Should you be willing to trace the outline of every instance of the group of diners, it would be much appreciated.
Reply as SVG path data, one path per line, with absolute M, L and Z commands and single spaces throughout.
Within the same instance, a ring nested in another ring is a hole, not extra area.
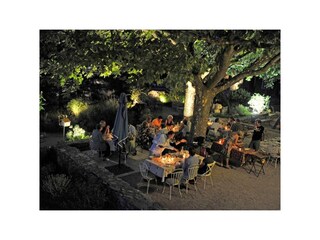
M 182 120 L 175 123 L 172 115 L 168 115 L 165 120 L 161 115 L 153 119 L 148 115 L 147 115 L 146 119 L 139 125 L 137 127 L 138 132 L 137 137 L 137 142 L 143 149 L 150 150 L 150 148 L 155 149 L 152 146 L 154 142 L 160 139 L 167 139 L 170 134 L 171 137 L 173 131 L 174 135 L 173 138 L 170 138 L 170 142 L 179 142 L 176 147 L 174 144 L 172 146 L 178 149 L 182 147 L 180 143 L 184 141 L 189 133 L 190 132 L 191 124 L 190 120 L 186 116 Z M 172 147 L 171 150 L 175 150 Z M 169 131 L 171 133 L 168 135 Z M 165 145 L 166 147 L 170 146 Z
M 111 132 L 110 127 L 104 120 L 102 120 L 97 124 L 96 125 L 94 130 L 93 128 L 90 144 L 90 149 L 99 151 L 99 156 L 100 158 L 102 153 L 104 158 L 110 157 L 116 150 L 113 140 L 113 136 Z
M 110 129 L 110 125 L 107 125 L 106 121 L 105 120 L 101 120 L 95 127 L 93 130 L 90 143 L 90 148 L 93 150 L 99 151 L 99 156 L 100 158 L 102 153 L 104 158 L 106 158 L 110 157 L 116 150 L 115 141 L 116 136 L 113 135 Z M 136 155 L 136 144 L 135 144 L 137 133 L 136 129 L 132 124 L 128 124 L 128 135 L 126 143 L 126 147 L 128 150 L 132 155 Z
M 225 125 L 221 123 L 219 118 L 216 118 L 213 123 L 208 126 L 207 137 L 211 140 L 215 141 L 223 139 L 223 145 L 221 153 L 224 157 L 225 167 L 229 169 L 230 167 L 229 163 L 230 155 L 231 151 L 234 146 L 239 147 L 239 148 L 244 147 L 243 139 L 245 134 L 244 129 L 239 119 L 235 119 L 232 117 L 230 117 Z M 254 125 L 253 133 L 252 138 L 248 146 L 250 148 L 256 151 L 260 150 L 260 142 L 263 138 L 264 134 L 264 128 L 261 123 L 262 123 L 260 119 L 256 119 Z

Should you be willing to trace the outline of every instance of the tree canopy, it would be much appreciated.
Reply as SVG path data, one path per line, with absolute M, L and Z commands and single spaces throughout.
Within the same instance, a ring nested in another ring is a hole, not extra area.
M 72 81 L 75 86 L 80 85 L 84 79 L 89 79 L 94 76 L 107 77 L 112 76 L 116 78 L 125 75 L 128 83 L 139 88 L 145 83 L 155 82 L 166 85 L 173 89 L 184 89 L 186 81 L 191 81 L 197 89 L 196 104 L 203 113 L 195 113 L 195 119 L 208 117 L 210 110 L 208 106 L 213 97 L 229 88 L 235 83 L 253 76 L 259 76 L 268 81 L 269 86 L 272 86 L 274 79 L 280 75 L 280 30 L 274 30 L 60 30 L 56 31 L 43 29 L 40 33 L 40 78 L 50 81 L 57 85 L 64 86 L 67 81 Z M 203 135 L 203 127 L 194 126 L 198 135 Z

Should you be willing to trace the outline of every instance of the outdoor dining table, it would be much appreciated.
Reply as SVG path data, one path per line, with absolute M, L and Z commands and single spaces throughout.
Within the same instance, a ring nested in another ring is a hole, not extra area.
M 164 159 L 160 157 L 154 157 L 150 159 L 145 159 L 145 161 L 148 167 L 149 167 L 149 171 L 158 177 L 160 177 L 162 182 L 164 182 L 166 177 L 170 174 L 173 173 L 176 167 L 176 163 L 179 162 L 183 163 L 185 159 L 184 158 L 179 156 L 180 155 L 172 155 L 172 159 L 171 157 L 170 160 L 164 158 Z M 196 154 L 199 160 L 199 164 L 201 164 L 204 158 L 205 157 L 199 156 L 201 155 Z
M 256 165 L 255 165 L 257 162 L 265 164 L 268 154 L 264 153 L 261 151 L 255 151 L 254 149 L 241 147 L 233 146 L 231 151 L 230 154 L 230 163 L 234 166 L 239 167 L 245 165 L 247 165 L 250 160 L 252 165 L 250 170 L 249 173 L 256 170 Z M 221 153 L 223 144 L 220 142 L 213 142 L 212 145 L 211 149 L 216 152 Z M 262 165 L 259 172 L 264 170 Z

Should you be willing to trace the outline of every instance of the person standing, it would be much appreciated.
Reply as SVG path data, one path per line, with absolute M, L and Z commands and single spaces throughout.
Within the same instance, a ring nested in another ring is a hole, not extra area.
M 260 148 L 260 142 L 262 139 L 264 132 L 264 128 L 261 124 L 261 120 L 257 119 L 255 122 L 255 125 L 253 133 L 251 143 L 250 141 L 249 148 L 255 149 L 253 150 L 258 151 Z

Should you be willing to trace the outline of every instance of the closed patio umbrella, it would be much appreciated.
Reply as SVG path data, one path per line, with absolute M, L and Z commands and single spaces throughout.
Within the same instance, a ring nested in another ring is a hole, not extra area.
M 113 135 L 117 137 L 118 141 L 118 146 L 122 146 L 122 144 L 126 139 L 128 136 L 128 123 L 127 104 L 127 98 L 125 93 L 121 93 L 119 99 L 119 106 L 117 110 L 116 117 L 114 122 L 114 126 L 112 130 Z M 121 157 L 121 153 L 119 150 L 119 164 L 120 166 Z

